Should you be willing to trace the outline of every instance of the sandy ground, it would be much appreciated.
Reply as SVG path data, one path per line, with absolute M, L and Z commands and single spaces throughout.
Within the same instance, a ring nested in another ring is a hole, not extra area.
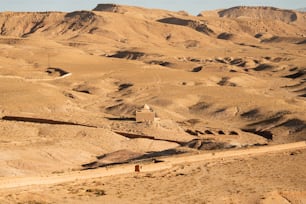
M 126 6 L 102 5 L 92 11 L 58 12 L 34 12 L 30 13 L 6 12 L 0 14 L 0 180 L 49 176 L 51 180 L 55 177 L 77 172 L 85 167 L 95 168 L 112 163 L 128 163 L 132 160 L 156 156 L 179 157 L 176 153 L 192 154 L 226 150 L 239 151 L 246 148 L 294 143 L 306 140 L 306 80 L 305 59 L 306 21 L 305 13 L 271 8 L 258 8 L 240 7 L 223 10 L 203 12 L 198 16 L 192 16 L 184 12 L 175 12 Z M 101 182 L 94 176 L 81 181 L 65 180 L 69 183 L 24 188 L 18 193 L 16 189 L 1 190 L 1 199 L 7 203 L 26 202 L 58 203 L 66 199 L 69 203 L 107 202 L 135 202 L 139 195 L 144 203 L 157 202 L 206 203 L 258 203 L 262 202 L 291 203 L 305 203 L 304 169 L 305 151 L 294 151 L 293 155 L 287 150 L 282 153 L 276 153 L 209 162 L 188 158 L 190 164 L 168 164 L 160 172 L 133 174 L 101 178 Z M 157 119 L 152 123 L 135 123 L 135 113 L 147 103 L 155 112 Z M 117 132 L 137 135 L 139 138 L 129 138 Z M 97 196 L 103 193 L 101 189 L 106 191 L 106 196 Z M 42 196 L 42 192 L 46 192 L 46 201 Z M 283 183 L 276 183 L 277 179 Z
M 163 162 L 155 164 L 142 164 L 141 173 L 134 172 L 134 165 L 127 165 L 94 170 L 61 174 L 38 178 L 33 177 L 9 179 L 5 178 L 0 180 L 0 193 L 3 197 L 2 202 L 30 202 L 45 203 L 63 201 L 70 203 L 75 202 L 79 203 L 86 202 L 96 203 L 103 202 L 128 203 L 137 200 L 138 203 L 165 203 L 169 202 L 190 203 L 239 203 L 243 202 L 276 203 L 304 203 L 306 196 L 305 176 L 302 172 L 305 167 L 306 142 L 299 143 L 224 152 L 216 152 L 212 154 L 194 155 L 179 157 L 162 158 Z

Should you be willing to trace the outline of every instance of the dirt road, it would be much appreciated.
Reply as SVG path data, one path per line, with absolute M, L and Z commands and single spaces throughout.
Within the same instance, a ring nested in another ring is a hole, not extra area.
M 254 156 L 260 154 L 265 154 L 277 152 L 297 150 L 298 149 L 306 149 L 306 142 L 304 141 L 302 142 L 292 143 L 280 145 L 268 146 L 246 149 L 225 151 L 212 153 L 203 153 L 195 155 L 168 157 L 161 158 L 163 162 L 157 163 L 142 164 L 141 172 L 149 172 L 163 170 L 171 168 L 173 165 L 196 162 L 199 161 L 208 161 L 222 159 L 233 158 L 237 158 L 247 156 Z M 0 191 L 5 189 L 14 188 L 25 187 L 33 185 L 49 185 L 70 182 L 77 180 L 83 180 L 95 178 L 119 175 L 124 174 L 134 173 L 134 164 L 127 164 L 125 165 L 116 166 L 105 168 L 101 168 L 92 170 L 80 171 L 76 171 L 59 174 L 54 174 L 42 176 L 32 177 L 10 177 L 0 178 Z
M 62 76 L 57 77 L 48 79 L 34 79 L 17 76 L 5 75 L 0 75 L 0 78 L 13 79 L 19 79 L 24 81 L 33 82 L 48 81 L 53 81 L 61 79 L 68 77 L 72 75 L 72 73 L 68 73 Z

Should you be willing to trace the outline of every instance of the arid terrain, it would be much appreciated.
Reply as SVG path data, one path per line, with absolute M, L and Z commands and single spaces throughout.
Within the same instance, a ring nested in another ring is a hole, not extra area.
M 204 11 L 195 17 L 183 11 L 178 12 L 108 4 L 100 4 L 91 11 L 59 12 L 0 12 L 0 203 L 256 203 L 306 203 L 306 13 L 269 7 L 236 7 L 223 10 Z M 137 123 L 135 113 L 147 104 L 156 114 L 154 122 Z M 140 165 L 140 172 L 134 172 L 134 165 Z

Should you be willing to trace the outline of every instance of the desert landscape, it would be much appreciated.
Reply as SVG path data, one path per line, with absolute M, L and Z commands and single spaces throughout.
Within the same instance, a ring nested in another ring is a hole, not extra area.
M 98 4 L 92 11 L 56 12 L 0 12 L 0 203 L 213 203 L 306 203 L 306 12 L 269 7 L 249 7 L 243 6 L 211 11 L 204 11 L 195 16 L 183 11 L 178 12 L 112 4 Z

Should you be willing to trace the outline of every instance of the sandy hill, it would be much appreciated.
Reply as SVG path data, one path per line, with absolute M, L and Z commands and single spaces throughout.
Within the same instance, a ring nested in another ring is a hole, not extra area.
M 303 13 L 291 10 L 284 10 L 276 8 L 270 7 L 235 7 L 223 10 L 211 11 L 205 11 L 200 13 L 199 16 L 211 20 L 212 24 L 217 25 L 212 21 L 217 19 L 219 26 L 220 30 L 233 35 L 236 34 L 242 35 L 242 33 L 246 33 L 255 37 L 261 34 L 265 34 L 269 40 L 271 37 L 285 37 L 290 38 L 286 40 L 293 42 L 295 38 L 305 37 L 305 27 L 306 23 L 305 18 L 305 14 Z
M 218 35 L 225 33 L 231 35 L 238 34 L 245 37 L 253 37 L 257 34 L 264 33 L 270 34 L 271 36 L 288 37 L 294 38 L 303 37 L 305 32 L 305 15 L 298 12 L 267 7 L 239 7 L 218 11 L 215 16 L 211 15 L 206 15 L 210 12 L 204 12 L 198 17 L 194 17 L 182 12 L 171 12 L 154 9 L 146 9 L 138 7 L 121 6 L 112 4 L 100 4 L 93 11 L 78 11 L 65 14 L 56 12 L 26 13 L 10 13 L 8 12 L 0 14 L 1 36 L 8 36 L 23 37 L 37 34 L 47 37 L 66 39 L 73 38 L 77 39 L 86 38 L 86 42 L 90 40 L 91 36 L 96 36 L 94 41 L 99 40 L 104 42 L 110 40 L 123 42 L 127 43 L 126 36 L 133 37 L 139 41 L 146 42 L 146 38 L 150 36 L 150 43 L 155 43 L 167 42 L 167 40 L 184 41 L 187 43 L 199 44 L 198 41 L 204 43 L 209 44 L 210 40 L 203 40 L 203 34 L 209 35 L 214 38 L 227 38 Z M 191 42 L 190 29 L 194 30 L 199 35 L 191 34 L 197 37 Z M 171 35 L 171 29 L 177 30 L 176 35 Z M 292 22 L 296 23 L 294 25 L 288 24 Z M 212 47 L 216 42 L 210 44 Z M 253 21 L 248 21 L 249 17 Z M 136 43 L 134 39 L 131 43 Z M 229 18 L 229 20 L 223 19 L 224 18 Z
M 0 155 L 1 160 L 0 177 L 59 174 L 79 170 L 85 167 L 96 168 L 114 163 L 126 163 L 163 156 L 169 156 L 186 153 L 190 154 L 231 149 L 241 149 L 259 146 L 281 144 L 306 140 L 306 84 L 305 43 L 306 39 L 305 14 L 300 12 L 262 7 L 239 7 L 223 10 L 203 12 L 198 16 L 193 16 L 186 13 L 111 4 L 100 4 L 91 11 L 57 12 L 0 12 Z M 136 110 L 140 110 L 147 103 L 156 114 L 156 120 L 152 123 L 136 123 L 135 119 Z M 262 183 L 268 186 L 272 183 Z

